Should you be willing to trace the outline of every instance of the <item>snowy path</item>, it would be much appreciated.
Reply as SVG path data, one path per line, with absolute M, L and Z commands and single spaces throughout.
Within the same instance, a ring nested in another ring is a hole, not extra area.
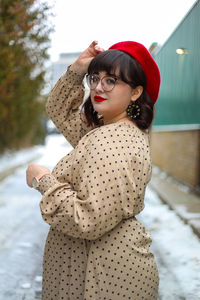
M 0 294 L 0 300 L 31 300 L 40 299 L 41 279 L 41 265 L 42 255 L 45 239 L 48 229 L 48 225 L 43 222 L 40 215 L 39 206 L 40 194 L 34 190 L 27 187 L 25 183 L 25 167 L 21 167 L 17 172 L 0 183 Z M 189 226 L 184 224 L 168 206 L 164 205 L 153 191 L 148 189 L 146 195 L 146 206 L 139 218 L 150 232 L 153 239 L 152 250 L 155 254 L 159 269 L 160 279 L 159 300 L 196 300 L 200 299 L 200 241 L 193 233 Z M 45 154 L 36 162 L 52 168 L 60 158 L 70 151 L 71 147 L 66 142 L 62 136 L 57 135 L 48 137 L 46 146 L 41 152 Z
M 43 222 L 40 214 L 39 203 L 41 197 L 39 193 L 26 185 L 26 176 L 25 178 L 26 165 L 16 170 L 14 174 L 0 182 L 0 273 L 0 300 L 29 300 L 40 299 L 41 291 L 42 258 L 44 245 L 49 226 Z M 21 151 L 13 158 L 10 154 L 0 159 L 1 165 L 5 168 L 7 160 L 9 168 L 25 161 L 33 157 L 41 157 L 36 162 L 52 168 L 56 163 L 65 153 L 70 151 L 71 148 L 61 136 L 55 135 L 47 139 L 46 147 L 33 147 L 31 150 Z M 39 298 L 35 297 L 39 294 Z
M 149 189 L 147 189 L 145 202 L 146 206 L 139 219 L 151 233 L 153 241 L 152 244 L 152 251 L 155 255 L 158 265 L 160 277 L 160 287 L 159 291 L 160 299 L 165 300 L 200 300 L 200 241 L 189 226 L 184 223 L 167 205 L 163 204 L 156 194 Z

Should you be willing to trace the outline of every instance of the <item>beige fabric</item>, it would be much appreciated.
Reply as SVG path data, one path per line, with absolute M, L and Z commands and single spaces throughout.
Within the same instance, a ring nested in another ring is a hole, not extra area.
M 157 268 L 153 256 L 149 251 L 151 237 L 144 227 L 139 223 L 135 217 L 144 207 L 144 192 L 151 175 L 151 163 L 148 136 L 133 125 L 125 123 L 116 123 L 95 128 L 87 128 L 80 119 L 79 107 L 83 97 L 82 77 L 69 70 L 59 81 L 51 93 L 47 105 L 47 111 L 59 129 L 75 148 L 70 153 L 60 160 L 50 175 L 44 176 L 40 182 L 40 191 L 43 195 L 41 202 L 41 210 L 44 220 L 51 225 L 45 246 L 43 276 L 43 300 L 73 300 L 82 299 L 102 300 L 143 299 L 150 300 L 157 299 L 158 279 Z

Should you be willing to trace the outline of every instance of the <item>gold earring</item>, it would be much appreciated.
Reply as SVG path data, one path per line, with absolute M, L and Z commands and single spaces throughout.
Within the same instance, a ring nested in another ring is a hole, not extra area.
M 128 116 L 132 119 L 133 119 L 133 120 L 138 118 L 140 114 L 140 109 L 139 105 L 138 105 L 134 103 L 133 103 L 129 105 L 128 106 L 126 110 Z

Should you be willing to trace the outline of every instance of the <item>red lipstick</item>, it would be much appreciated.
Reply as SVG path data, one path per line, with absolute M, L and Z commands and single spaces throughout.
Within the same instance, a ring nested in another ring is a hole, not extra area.
M 95 102 L 102 102 L 106 100 L 106 99 L 100 96 L 95 96 L 94 98 Z

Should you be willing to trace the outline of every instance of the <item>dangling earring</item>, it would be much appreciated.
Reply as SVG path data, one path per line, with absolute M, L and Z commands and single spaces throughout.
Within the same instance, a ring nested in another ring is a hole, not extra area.
M 133 103 L 129 105 L 128 106 L 126 110 L 127 114 L 130 118 L 134 120 L 135 119 L 137 119 L 140 114 L 140 109 L 139 105 L 138 105 L 134 103 Z

